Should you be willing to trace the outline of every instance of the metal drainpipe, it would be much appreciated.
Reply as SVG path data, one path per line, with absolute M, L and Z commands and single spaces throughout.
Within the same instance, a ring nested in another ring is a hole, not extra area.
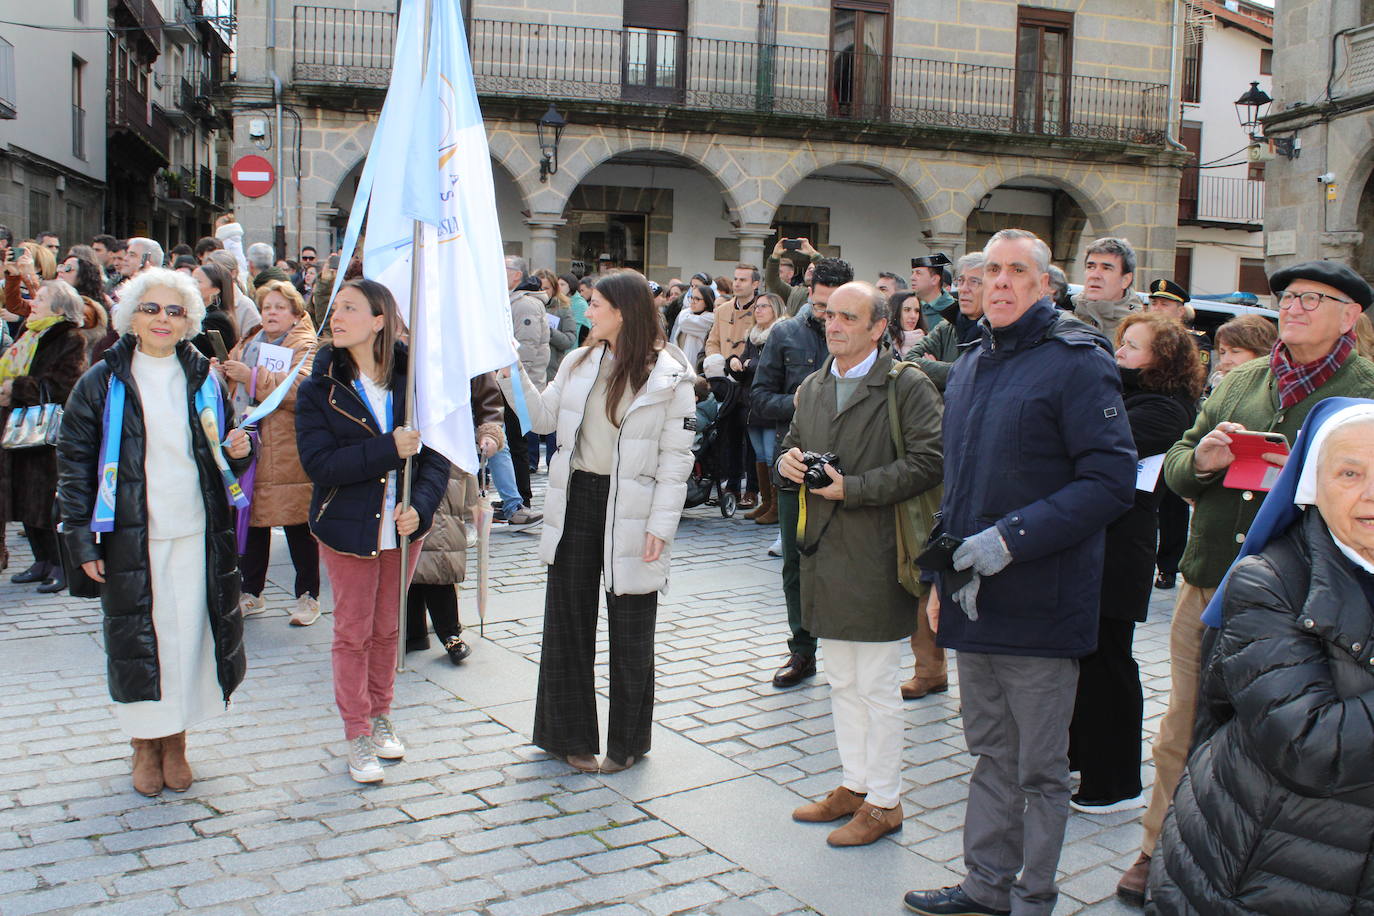
M 283 171 L 282 94 L 282 83 L 275 68 L 277 37 L 277 0 L 268 0 L 267 8 L 268 24 L 268 67 L 273 86 L 274 108 L 274 131 L 273 142 L 276 179 L 274 183 L 275 222 L 274 229 L 274 246 L 276 258 L 286 257 L 285 213 L 282 186 L 284 179 Z
M 1173 119 L 1183 117 L 1182 103 L 1175 104 L 1175 95 L 1179 90 L 1179 7 L 1187 0 L 1173 0 L 1170 5 L 1172 9 L 1169 19 L 1169 118 L 1164 130 L 1164 141 L 1177 150 L 1187 151 L 1187 147 L 1180 143 L 1173 129 Z

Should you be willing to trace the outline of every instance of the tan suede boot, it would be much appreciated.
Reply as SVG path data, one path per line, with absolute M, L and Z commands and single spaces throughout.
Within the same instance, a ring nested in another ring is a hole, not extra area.
M 841 847 L 869 845 L 886 835 L 901 830 L 904 816 L 900 803 L 892 808 L 880 808 L 865 802 L 854 814 L 848 824 L 831 832 L 827 839 L 828 845 Z
M 155 797 L 159 795 L 163 787 L 163 780 L 161 758 L 161 739 L 143 739 L 135 738 L 130 740 L 134 751 L 132 770 L 132 780 L 135 790 L 144 796 Z
M 193 774 L 185 755 L 186 741 L 185 731 L 163 738 L 161 744 L 161 766 L 162 780 L 166 787 L 178 792 L 185 792 L 193 782 Z
M 792 816 L 795 821 L 821 823 L 833 821 L 850 816 L 864 805 L 864 797 L 840 785 L 820 801 L 801 806 L 794 811 Z
M 770 477 L 762 477 L 760 485 L 761 489 L 761 503 L 760 508 L 762 512 L 754 517 L 755 524 L 764 525 L 773 525 L 778 523 L 777 490 Z
M 756 506 L 752 511 L 745 514 L 744 518 L 748 520 L 754 520 L 764 513 L 766 509 L 765 501 L 766 497 L 768 476 L 768 465 L 756 461 L 755 466 L 755 472 L 759 482 L 759 489 L 757 493 L 758 500 Z

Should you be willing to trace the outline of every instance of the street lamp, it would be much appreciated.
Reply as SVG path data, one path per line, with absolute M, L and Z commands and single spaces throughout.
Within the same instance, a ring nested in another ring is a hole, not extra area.
M 562 133 L 568 123 L 551 102 L 548 110 L 537 122 L 537 135 L 542 158 L 540 164 L 540 181 L 545 184 L 549 176 L 558 173 L 558 151 Z
M 1261 135 L 1258 130 L 1273 101 L 1271 97 L 1259 87 L 1258 81 L 1252 81 L 1248 90 L 1241 95 L 1234 103 L 1240 124 L 1247 132 L 1251 140 L 1257 144 L 1267 144 L 1276 152 L 1291 160 L 1299 155 L 1300 148 L 1295 137 L 1271 138 Z

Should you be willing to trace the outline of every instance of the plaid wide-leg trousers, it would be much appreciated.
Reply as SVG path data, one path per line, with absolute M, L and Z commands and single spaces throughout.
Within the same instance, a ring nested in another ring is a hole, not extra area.
M 564 527 L 554 562 L 548 572 L 544 626 L 533 735 L 534 744 L 557 756 L 596 754 L 600 748 L 594 679 L 594 668 L 609 477 L 574 470 L 569 479 Z M 642 757 L 650 748 L 654 683 L 654 638 L 658 593 L 616 596 L 607 590 L 610 699 L 607 755 L 616 762 Z

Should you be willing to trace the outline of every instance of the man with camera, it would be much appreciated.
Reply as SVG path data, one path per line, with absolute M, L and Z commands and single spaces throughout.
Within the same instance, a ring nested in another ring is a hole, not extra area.
M 960 886 L 908 892 L 904 901 L 911 911 L 930 916 L 1052 913 L 1057 897 L 1055 877 L 1069 811 L 1068 729 L 1075 703 L 1078 659 L 1096 650 L 1106 526 L 1131 506 L 1136 482 L 1136 455 L 1110 345 L 1099 333 L 1073 318 L 1060 318 L 1048 295 L 1050 251 L 1043 241 L 1021 229 L 996 232 L 985 249 L 982 337 L 958 357 L 945 387 L 943 499 L 938 537 L 920 561 L 938 577 L 930 607 L 940 646 L 956 650 L 964 728 L 968 751 L 977 758 L 969 788 L 964 827 L 965 878 Z
M 825 325 L 829 358 L 797 389 L 795 413 L 776 467 L 784 478 L 800 486 L 801 614 L 806 631 L 819 638 L 824 651 L 843 781 L 822 800 L 796 809 L 793 819 L 805 822 L 849 821 L 828 835 L 830 846 L 863 846 L 902 828 L 903 814 L 900 804 L 904 720 L 900 690 L 903 652 L 916 625 L 919 600 L 905 589 L 897 575 L 896 506 L 941 483 L 941 399 L 932 381 L 918 371 L 893 374 L 893 354 L 880 346 L 886 327 L 886 297 L 873 285 L 850 281 L 830 294 Z M 900 455 L 894 447 L 889 396 L 894 395 L 902 448 Z
M 797 391 L 803 380 L 819 368 L 827 355 L 825 333 L 828 302 L 834 291 L 853 280 L 853 269 L 845 260 L 822 258 L 810 264 L 809 300 L 794 318 L 778 323 L 770 334 L 759 359 L 751 392 L 752 411 L 762 419 L 772 421 L 780 436 L 785 434 L 795 414 Z M 772 685 L 780 690 L 793 687 L 816 673 L 816 638 L 803 627 L 801 618 L 800 565 L 796 536 L 799 508 L 798 489 L 789 481 L 776 476 L 782 560 L 782 586 L 786 604 L 790 635 L 788 642 L 789 657 L 773 676 Z

